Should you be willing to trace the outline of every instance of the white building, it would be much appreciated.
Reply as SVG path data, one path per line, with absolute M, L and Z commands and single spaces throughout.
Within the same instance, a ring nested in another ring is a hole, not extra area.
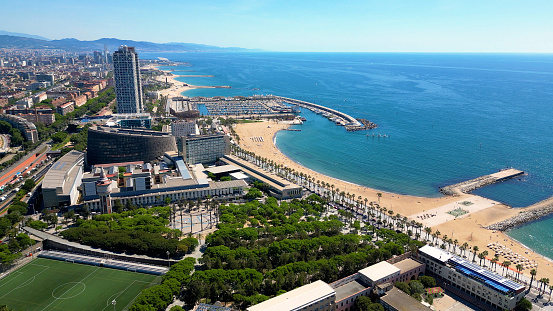
M 336 292 L 327 284 L 320 280 L 303 286 L 248 308 L 247 311 L 305 311 L 330 311 L 334 310 L 334 304 Z
M 471 262 L 438 248 L 432 247 L 427 245 L 419 249 L 419 257 L 422 262 L 426 263 L 426 271 L 442 279 L 444 288 L 450 290 L 455 294 L 483 308 L 492 306 L 494 308 L 501 310 L 510 310 L 514 309 L 516 305 L 525 295 L 525 287 L 517 283 Z
M 57 161 L 47 172 L 42 183 L 42 188 L 44 203 L 44 207 L 56 207 L 66 205 L 72 205 L 76 204 L 79 197 L 79 192 L 77 188 L 81 185 L 83 174 L 83 164 L 85 153 L 74 150 L 73 149 Z
M 117 103 L 117 113 L 144 113 L 141 79 L 140 75 L 138 54 L 136 52 L 134 47 L 121 46 L 118 50 L 113 53 L 114 74 Z
M 197 125 L 195 121 L 192 120 L 190 121 L 189 121 L 182 120 L 171 123 L 171 135 L 179 137 L 183 137 L 191 135 L 199 135 L 199 130 Z

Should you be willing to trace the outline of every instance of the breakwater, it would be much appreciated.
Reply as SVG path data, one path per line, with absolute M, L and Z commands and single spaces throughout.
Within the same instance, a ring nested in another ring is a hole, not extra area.
M 553 197 L 545 200 L 528 207 L 523 211 L 516 215 L 510 218 L 493 224 L 484 228 L 491 230 L 505 231 L 513 228 L 519 226 L 523 225 L 529 222 L 537 220 L 552 213 L 553 211 Z
M 361 122 L 353 117 L 339 111 L 323 106 L 312 103 L 307 102 L 300 100 L 288 98 L 280 96 L 275 96 L 287 103 L 292 104 L 309 109 L 318 114 L 322 114 L 330 120 L 337 124 L 345 127 L 347 131 L 353 131 L 364 130 L 376 127 L 376 124 L 369 122 L 367 126 Z
M 506 169 L 500 171 L 496 173 L 483 176 L 477 178 L 440 188 L 440 192 L 446 195 L 456 196 L 464 193 L 468 193 L 482 187 L 498 182 L 502 181 L 524 174 L 524 172 L 519 170 L 513 169 Z

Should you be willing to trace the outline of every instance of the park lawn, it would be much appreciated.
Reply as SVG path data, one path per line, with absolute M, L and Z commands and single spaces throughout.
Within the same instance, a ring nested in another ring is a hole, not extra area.
M 6 277 L 0 280 L 0 301 L 11 309 L 22 310 L 113 310 L 112 300 L 116 301 L 115 310 L 123 310 L 129 307 L 131 303 L 142 290 L 152 285 L 159 283 L 160 279 L 158 276 L 81 264 L 38 258 L 16 270 Z

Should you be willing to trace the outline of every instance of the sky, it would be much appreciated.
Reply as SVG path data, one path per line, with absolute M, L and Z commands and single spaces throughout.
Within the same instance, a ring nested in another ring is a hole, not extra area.
M 344 0 L 338 1 L 316 0 L 150 0 L 112 0 L 78 1 L 72 0 L 26 1 L 0 0 L 0 6 L 4 13 L 0 22 L 0 30 L 38 35 L 51 39 L 74 38 L 81 40 L 94 40 L 105 37 L 162 43 L 173 42 L 185 42 L 230 47 L 237 47 L 275 51 L 326 52 L 512 52 L 553 53 L 553 0 Z

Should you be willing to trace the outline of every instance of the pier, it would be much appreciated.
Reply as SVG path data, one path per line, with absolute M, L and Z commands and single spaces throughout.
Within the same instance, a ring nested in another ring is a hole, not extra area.
M 520 175 L 524 174 L 524 171 L 519 170 L 510 168 L 512 169 L 508 169 L 502 170 L 496 173 L 483 176 L 473 179 L 452 185 L 447 186 L 440 189 L 440 192 L 446 195 L 450 195 L 454 196 L 468 193 L 484 186 L 503 181 Z
M 356 119 L 342 112 L 326 107 L 312 103 L 294 99 L 278 96 L 276 96 L 285 102 L 291 104 L 297 105 L 311 110 L 318 113 L 322 114 L 337 124 L 345 127 L 349 131 L 354 131 L 368 129 L 366 126 Z

